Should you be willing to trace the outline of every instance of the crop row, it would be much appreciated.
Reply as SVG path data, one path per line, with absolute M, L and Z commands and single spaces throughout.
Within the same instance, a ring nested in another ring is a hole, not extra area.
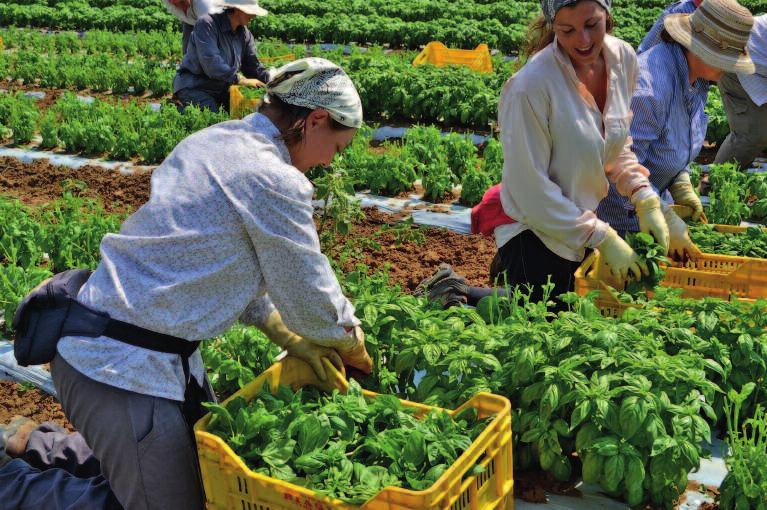
M 67 94 L 44 112 L 39 112 L 31 99 L 18 95 L 0 96 L 0 139 L 10 139 L 19 144 L 29 143 L 39 129 L 42 147 L 48 149 L 60 148 L 69 152 L 103 156 L 120 160 L 139 158 L 145 163 L 159 163 L 184 137 L 213 123 L 228 119 L 225 115 L 189 108 L 180 114 L 173 104 L 165 104 L 157 111 L 148 105 L 111 103 L 96 100 L 89 104 L 71 94 Z M 410 129 L 404 145 L 386 144 L 383 151 L 370 149 L 372 129 L 365 126 L 352 145 L 336 161 L 336 167 L 345 169 L 354 187 L 393 196 L 412 189 L 417 178 L 422 180 L 427 198 L 440 201 L 459 183 L 463 182 L 462 201 L 469 205 L 477 203 L 486 189 L 501 179 L 502 155 L 499 143 L 492 138 L 485 149 L 485 158 L 480 160 L 477 148 L 469 137 L 454 133 L 444 138 L 436 127 L 417 127 Z
M 160 163 L 184 137 L 214 123 L 229 119 L 226 115 L 190 108 L 180 113 L 172 103 L 162 103 L 158 111 L 147 104 L 142 106 L 135 102 L 108 102 L 96 99 L 89 103 L 68 92 L 44 111 L 39 110 L 33 100 L 20 94 L 0 96 L 0 139 L 12 141 L 17 144 L 27 144 L 39 133 L 42 147 L 48 149 L 60 148 L 72 153 L 101 156 L 119 160 L 139 159 L 146 164 Z M 352 145 L 336 160 L 335 167 L 344 170 L 352 186 L 379 194 L 394 196 L 413 189 L 415 181 L 420 179 L 426 200 L 439 201 L 448 196 L 456 185 L 461 184 L 461 202 L 470 206 L 478 203 L 487 188 L 501 180 L 503 156 L 499 142 L 492 137 L 483 148 L 483 159 L 470 137 L 455 133 L 443 137 L 437 127 L 415 126 L 407 131 L 404 143 L 385 143 L 383 147 L 371 150 L 372 128 L 366 127 L 358 133 Z M 713 198 L 710 213 L 714 222 L 739 222 L 745 207 L 753 217 L 767 217 L 761 194 L 748 191 L 745 181 L 731 184 L 722 191 L 716 176 L 713 180 L 717 185 L 712 194 Z M 761 177 L 751 176 L 749 182 L 754 190 Z M 747 206 L 749 196 L 752 206 Z
M 324 2 L 273 0 L 271 7 L 275 13 L 252 21 L 251 28 L 258 38 L 276 38 L 284 41 L 383 44 L 398 47 L 416 48 L 436 39 L 450 46 L 468 48 L 484 43 L 503 52 L 516 52 L 523 45 L 529 20 L 538 13 L 538 2 L 497 2 L 486 4 L 471 2 L 411 2 L 407 1 L 385 2 Z M 53 29 L 158 30 L 178 30 L 179 23 L 158 1 L 134 2 L 130 5 L 93 2 L 89 6 L 75 0 L 37 2 L 7 3 L 0 5 L 0 25 L 44 27 Z M 645 7 L 629 4 L 615 6 L 616 34 L 634 45 L 639 43 L 662 9 L 662 2 L 655 2 Z M 764 0 L 748 4 L 758 12 L 764 11 Z
M 349 56 L 338 50 L 321 52 L 322 56 L 338 63 L 345 68 L 357 85 L 361 95 L 366 116 L 374 119 L 468 127 L 485 130 L 496 120 L 498 99 L 503 82 L 517 69 L 518 64 L 498 58 L 494 59 L 495 72 L 484 76 L 459 67 L 437 68 L 430 66 L 413 67 L 410 63 L 415 53 L 387 54 L 380 48 L 372 48 L 365 52 L 354 49 Z M 148 90 L 159 96 L 172 92 L 174 66 L 165 59 L 170 54 L 175 56 L 176 46 L 163 46 L 160 41 L 169 37 L 166 33 L 109 34 L 104 32 L 93 32 L 81 39 L 72 33 L 46 35 L 24 30 L 0 31 L 12 50 L 0 54 L 0 75 L 45 87 L 86 89 L 124 93 L 131 91 L 140 95 Z M 710 119 L 708 140 L 715 143 L 721 142 L 729 131 L 718 90 L 713 87 L 707 109 Z M 303 47 L 292 47 L 271 41 L 259 45 L 260 54 L 280 56 L 290 52 L 298 56 L 321 53 L 318 48 L 308 51 Z M 114 48 L 121 48 L 116 55 L 110 55 Z M 97 51 L 102 44 L 107 50 Z
M 737 413 L 750 417 L 758 405 L 767 403 L 763 387 L 767 370 L 767 316 L 760 310 L 766 303 L 748 304 L 715 300 L 684 300 L 673 291 L 659 291 L 643 309 L 628 309 L 620 319 L 604 318 L 589 300 L 569 295 L 570 311 L 553 316 L 544 302 L 532 303 L 518 290 L 510 300 L 487 297 L 476 309 L 458 308 L 443 310 L 388 286 L 385 276 L 367 276 L 361 271 L 339 276 L 346 291 L 356 305 L 375 365 L 374 374 L 359 381 L 367 389 L 452 408 L 480 390 L 508 396 L 514 405 L 513 427 L 516 469 L 542 468 L 563 481 L 580 471 L 587 482 L 599 483 L 608 494 L 624 497 L 632 506 L 645 501 L 670 508 L 686 487 L 688 471 L 697 467 L 704 454 L 700 444 L 727 428 L 726 395 L 756 382 L 756 390 L 746 396 Z M 114 231 L 121 218 L 106 216 L 97 204 L 71 194 L 34 212 L 10 200 L 0 200 L 0 301 L 8 318 L 22 295 L 51 272 L 70 267 L 92 267 L 98 260 L 97 239 L 107 231 Z M 228 393 L 248 382 L 269 363 L 276 350 L 256 330 L 237 326 L 221 337 L 206 343 L 203 351 L 218 392 Z

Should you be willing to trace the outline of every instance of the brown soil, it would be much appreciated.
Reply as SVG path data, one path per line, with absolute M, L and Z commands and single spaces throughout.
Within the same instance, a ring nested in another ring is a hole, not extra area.
M 115 171 L 95 166 L 86 166 L 75 169 L 64 166 L 55 166 L 44 160 L 38 160 L 31 163 L 24 163 L 12 157 L 0 157 L 0 194 L 6 194 L 18 198 L 28 205 L 37 205 L 49 202 L 61 196 L 63 182 L 69 179 L 84 181 L 88 187 L 81 194 L 101 199 L 107 211 L 114 212 L 129 212 L 139 207 L 148 199 L 150 186 L 150 172 L 131 175 L 125 175 Z
M 376 210 L 366 210 L 367 220 L 353 227 L 351 238 L 371 239 L 380 245 L 380 250 L 364 247 L 363 256 L 347 262 L 343 270 L 352 271 L 357 263 L 363 263 L 374 271 L 388 268 L 391 282 L 400 286 L 407 291 L 412 291 L 424 279 L 433 274 L 442 262 L 451 264 L 456 272 L 465 277 L 470 285 L 487 286 L 489 278 L 489 267 L 496 250 L 493 240 L 488 238 L 458 234 L 442 228 L 423 228 L 425 239 L 421 245 L 411 242 L 398 243 L 392 233 L 382 233 L 381 228 L 396 221 L 396 217 Z
M 15 382 L 0 380 L 0 424 L 6 424 L 17 414 L 34 420 L 39 423 L 50 421 L 60 425 L 71 431 L 75 430 L 67 420 L 59 403 L 51 396 L 37 389 L 27 389 Z
M 114 94 L 106 92 L 98 92 L 87 89 L 80 90 L 75 88 L 65 89 L 40 87 L 34 84 L 27 84 L 16 80 L 6 81 L 0 82 L 0 89 L 4 89 L 13 95 L 17 92 L 45 92 L 45 98 L 38 100 L 34 100 L 39 109 L 45 110 L 51 106 L 62 96 L 67 92 L 83 96 L 90 96 L 109 103 L 121 102 L 126 103 L 133 101 L 142 104 L 153 102 L 160 102 L 172 96 L 160 96 L 156 97 L 145 94 L 141 95 L 127 94 Z

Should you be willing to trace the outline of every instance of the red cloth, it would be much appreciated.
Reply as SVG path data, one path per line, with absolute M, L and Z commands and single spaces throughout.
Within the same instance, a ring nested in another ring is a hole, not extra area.
M 496 227 L 506 224 L 515 223 L 515 220 L 505 214 L 501 201 L 500 193 L 501 189 L 501 184 L 497 184 L 489 188 L 485 193 L 480 203 L 471 209 L 471 232 L 474 234 L 480 234 L 488 236 L 493 235 Z

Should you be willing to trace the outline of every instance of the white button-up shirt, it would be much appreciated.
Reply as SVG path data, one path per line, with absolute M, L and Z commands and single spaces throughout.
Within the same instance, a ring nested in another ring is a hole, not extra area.
M 77 296 L 80 301 L 117 319 L 146 329 L 191 340 L 203 340 L 223 333 L 238 320 L 258 326 L 275 308 L 279 310 L 286 325 L 297 334 L 327 345 L 352 339 L 344 328 L 358 325 L 352 304 L 345 298 L 327 258 L 322 254 L 313 218 L 312 198 L 313 188 L 309 180 L 291 164 L 286 144 L 276 138 L 280 133 L 267 117 L 256 113 L 240 121 L 230 121 L 209 127 L 183 140 L 152 175 L 150 200 L 123 223 L 120 233 L 107 235 L 101 243 L 102 262 Z M 91 379 L 133 392 L 175 400 L 183 400 L 185 385 L 180 356 L 147 350 L 108 338 L 65 337 L 57 344 L 60 355 L 77 370 Z M 205 369 L 198 351 L 190 359 L 191 372 L 200 383 Z
M 585 248 L 598 246 L 606 235 L 608 224 L 598 219 L 594 211 L 608 191 L 609 182 L 613 182 L 622 195 L 630 195 L 633 190 L 643 185 L 649 186 L 647 169 L 640 165 L 631 149 L 630 125 L 632 117 L 630 105 L 637 78 L 637 60 L 634 50 L 625 42 L 607 34 L 603 43 L 608 76 L 608 91 L 603 115 L 592 96 L 578 78 L 568 56 L 559 48 L 556 41 L 532 57 L 524 67 L 507 82 L 503 89 L 499 107 L 499 120 L 504 157 L 504 167 L 501 196 L 505 213 L 519 222 L 498 227 L 495 232 L 497 245 L 501 247 L 513 237 L 526 230 L 531 229 L 551 251 L 568 260 L 581 261 L 585 255 Z

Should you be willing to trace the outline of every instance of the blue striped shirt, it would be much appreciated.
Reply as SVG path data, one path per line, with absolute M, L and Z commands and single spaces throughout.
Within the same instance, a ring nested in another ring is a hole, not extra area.
M 631 126 L 632 148 L 640 163 L 650 171 L 649 181 L 661 196 L 673 182 L 680 172 L 685 171 L 701 150 L 707 129 L 708 118 L 704 111 L 710 83 L 700 78 L 690 86 L 688 65 L 681 46 L 674 43 L 660 43 L 638 57 L 639 71 L 638 83 L 632 98 L 632 111 L 634 115 Z M 632 204 L 611 185 L 608 195 L 597 207 L 597 216 L 618 231 L 639 231 L 639 224 Z
M 685 14 L 694 12 L 697 8 L 694 0 L 685 0 L 675 2 L 667 7 L 656 21 L 641 43 L 637 50 L 638 55 L 646 51 L 662 42 L 661 36 L 664 30 L 664 19 L 669 14 Z

